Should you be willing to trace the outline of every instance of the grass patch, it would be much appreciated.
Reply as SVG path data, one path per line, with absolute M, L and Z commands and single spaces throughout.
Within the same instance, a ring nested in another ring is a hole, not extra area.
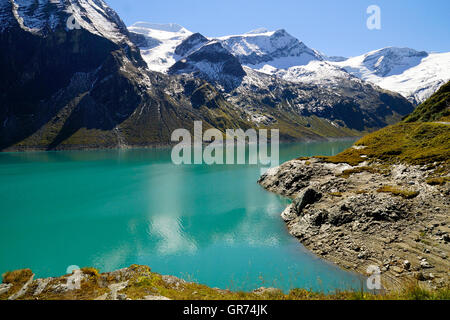
M 336 163 L 347 163 L 353 166 L 358 165 L 365 161 L 374 162 L 380 161 L 387 164 L 404 163 L 419 165 L 424 165 L 436 162 L 449 162 L 450 156 L 450 125 L 435 123 L 401 123 L 396 125 L 388 127 L 366 136 L 359 140 L 355 145 L 358 146 L 366 146 L 362 149 L 350 148 L 335 156 L 329 157 L 317 157 L 327 162 Z
M 355 147 L 350 148 L 335 156 L 329 157 L 316 157 L 325 161 L 333 163 L 347 163 L 353 166 L 360 164 L 365 161 L 374 162 L 382 162 L 388 164 L 403 163 L 417 165 L 426 165 L 436 163 L 449 163 L 450 157 L 450 125 L 437 122 L 448 122 L 450 118 L 450 82 L 441 87 L 439 91 L 418 107 L 410 116 L 406 117 L 404 121 L 367 135 L 355 143 Z
M 449 180 L 450 182 L 450 177 L 434 177 L 426 180 L 426 183 L 433 186 L 441 186 L 445 185 Z
M 7 272 L 2 275 L 3 281 L 3 283 L 18 284 L 23 284 L 27 282 L 33 274 L 33 272 L 29 269 L 21 269 L 23 270 L 19 270 Z
M 98 269 L 90 267 L 86 267 L 81 269 L 82 272 L 87 275 L 90 276 L 97 278 L 100 276 Z
M 361 167 L 357 167 L 350 169 L 345 170 L 339 175 L 338 176 L 343 178 L 348 179 L 351 175 L 366 172 L 368 172 L 373 174 L 378 173 L 383 173 L 383 171 L 377 168 L 369 166 L 363 166 Z
M 407 199 L 412 199 L 418 196 L 420 192 L 410 190 L 402 189 L 397 187 L 389 186 L 383 186 L 377 190 L 377 192 L 382 193 L 389 193 L 395 196 L 399 196 L 404 198 Z
M 419 106 L 416 109 L 412 114 L 405 119 L 406 122 L 420 122 L 441 121 L 445 121 L 450 115 L 450 82 L 448 82 L 440 88 L 435 94 Z

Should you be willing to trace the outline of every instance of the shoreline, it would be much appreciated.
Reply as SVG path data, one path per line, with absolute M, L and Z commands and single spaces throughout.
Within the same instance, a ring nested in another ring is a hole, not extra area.
M 177 142 L 170 143 L 155 143 L 140 145 L 107 146 L 96 146 L 80 145 L 63 147 L 50 150 L 46 147 L 32 146 L 12 146 L 0 150 L 0 154 L 5 153 L 17 153 L 50 152 L 77 151 L 93 151 L 134 150 L 161 149 L 165 149 L 173 147 L 180 143 Z M 361 136 L 347 136 L 343 137 L 325 137 L 322 139 L 317 139 L 293 140 L 280 141 L 279 144 L 313 143 L 326 142 L 348 141 L 357 140 Z M 203 146 L 210 144 L 206 142 L 203 142 Z M 248 141 L 245 145 L 249 145 Z M 270 145 L 270 140 L 268 142 Z
M 336 164 L 326 163 L 319 159 L 302 159 L 290 161 L 262 175 L 258 183 L 267 190 L 294 200 L 281 215 L 286 224 L 289 233 L 310 251 L 320 258 L 335 264 L 345 270 L 368 276 L 368 266 L 376 266 L 380 269 L 383 288 L 388 291 L 394 291 L 417 284 L 430 289 L 442 288 L 449 285 L 448 258 L 450 254 L 449 243 L 450 220 L 448 216 L 450 209 L 450 201 L 445 198 L 449 191 L 448 187 L 427 185 L 425 181 L 429 172 L 421 167 L 395 165 L 390 168 L 368 169 L 364 164 L 356 168 L 346 164 Z M 383 185 L 395 185 L 421 191 L 414 197 L 407 199 L 378 191 Z
M 417 300 L 421 299 L 442 300 L 448 300 L 450 289 L 426 290 L 416 287 L 407 288 L 397 292 L 384 292 L 380 294 L 353 290 L 330 293 L 316 292 L 299 288 L 293 289 L 288 293 L 283 293 L 280 289 L 262 287 L 250 292 L 225 290 L 187 281 L 173 276 L 154 273 L 148 266 L 132 265 L 132 266 L 110 272 L 101 273 L 95 268 L 84 268 L 75 270 L 70 274 L 58 277 L 42 278 L 35 278 L 35 274 L 29 269 L 18 270 L 6 273 L 0 286 L 0 301 L 11 300 L 149 300 L 157 301 L 180 300 L 239 300 L 243 301 L 250 300 L 401 300 Z

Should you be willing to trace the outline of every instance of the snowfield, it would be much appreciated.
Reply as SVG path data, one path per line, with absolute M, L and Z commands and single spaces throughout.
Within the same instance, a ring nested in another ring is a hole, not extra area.
M 439 89 L 440 86 L 450 80 L 450 53 L 434 53 L 418 52 L 414 50 L 406 48 L 393 48 L 391 47 L 378 50 L 340 62 L 329 62 L 334 65 L 343 68 L 348 72 L 366 81 L 372 82 L 385 89 L 400 93 L 414 103 L 420 103 L 424 101 Z
M 132 32 L 144 35 L 147 40 L 147 46 L 140 48 L 142 55 L 150 70 L 166 73 L 170 67 L 176 63 L 181 57 L 176 56 L 175 49 L 187 38 L 193 33 L 177 24 L 155 24 L 143 22 L 138 22 L 127 28 Z

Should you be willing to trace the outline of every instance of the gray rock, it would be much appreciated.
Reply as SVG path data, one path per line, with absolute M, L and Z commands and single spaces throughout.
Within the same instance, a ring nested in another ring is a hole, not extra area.
M 163 296 L 159 296 L 149 295 L 150 296 L 146 296 L 142 299 L 145 300 L 170 300 L 172 300 L 168 298 Z
M 296 212 L 293 204 L 291 204 L 285 209 L 281 215 L 282 219 L 286 222 L 292 221 L 293 220 L 297 217 L 297 213 Z
M 0 284 L 0 295 L 1 295 L 8 292 L 9 290 L 12 286 L 12 284 Z
M 15 300 L 19 298 L 25 294 L 27 292 L 30 285 L 33 281 L 35 275 L 33 274 L 30 278 L 20 290 L 8 298 L 8 300 Z
M 420 263 L 421 268 L 424 269 L 433 268 L 433 267 L 426 259 L 422 259 Z
M 405 270 L 410 270 L 411 266 L 411 263 L 407 260 L 406 259 L 403 263 L 403 266 Z
M 322 198 L 322 194 L 313 188 L 307 188 L 299 194 L 296 198 L 293 203 L 295 210 L 299 216 L 300 216 L 304 208 L 309 204 L 313 204 L 318 201 Z

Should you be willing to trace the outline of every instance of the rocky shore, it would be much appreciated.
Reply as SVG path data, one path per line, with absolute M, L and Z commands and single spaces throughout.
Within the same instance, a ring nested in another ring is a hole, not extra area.
M 293 201 L 282 214 L 290 233 L 294 236 L 306 247 L 318 255 L 346 269 L 367 275 L 368 266 L 377 266 L 380 270 L 383 287 L 389 291 L 400 290 L 413 283 L 429 289 L 443 288 L 449 285 L 450 225 L 450 188 L 448 178 L 432 179 L 433 172 L 439 169 L 438 164 L 427 166 L 372 164 L 362 163 L 357 166 L 329 163 L 319 158 L 292 160 L 269 171 L 260 178 L 259 184 L 270 191 L 291 198 Z

